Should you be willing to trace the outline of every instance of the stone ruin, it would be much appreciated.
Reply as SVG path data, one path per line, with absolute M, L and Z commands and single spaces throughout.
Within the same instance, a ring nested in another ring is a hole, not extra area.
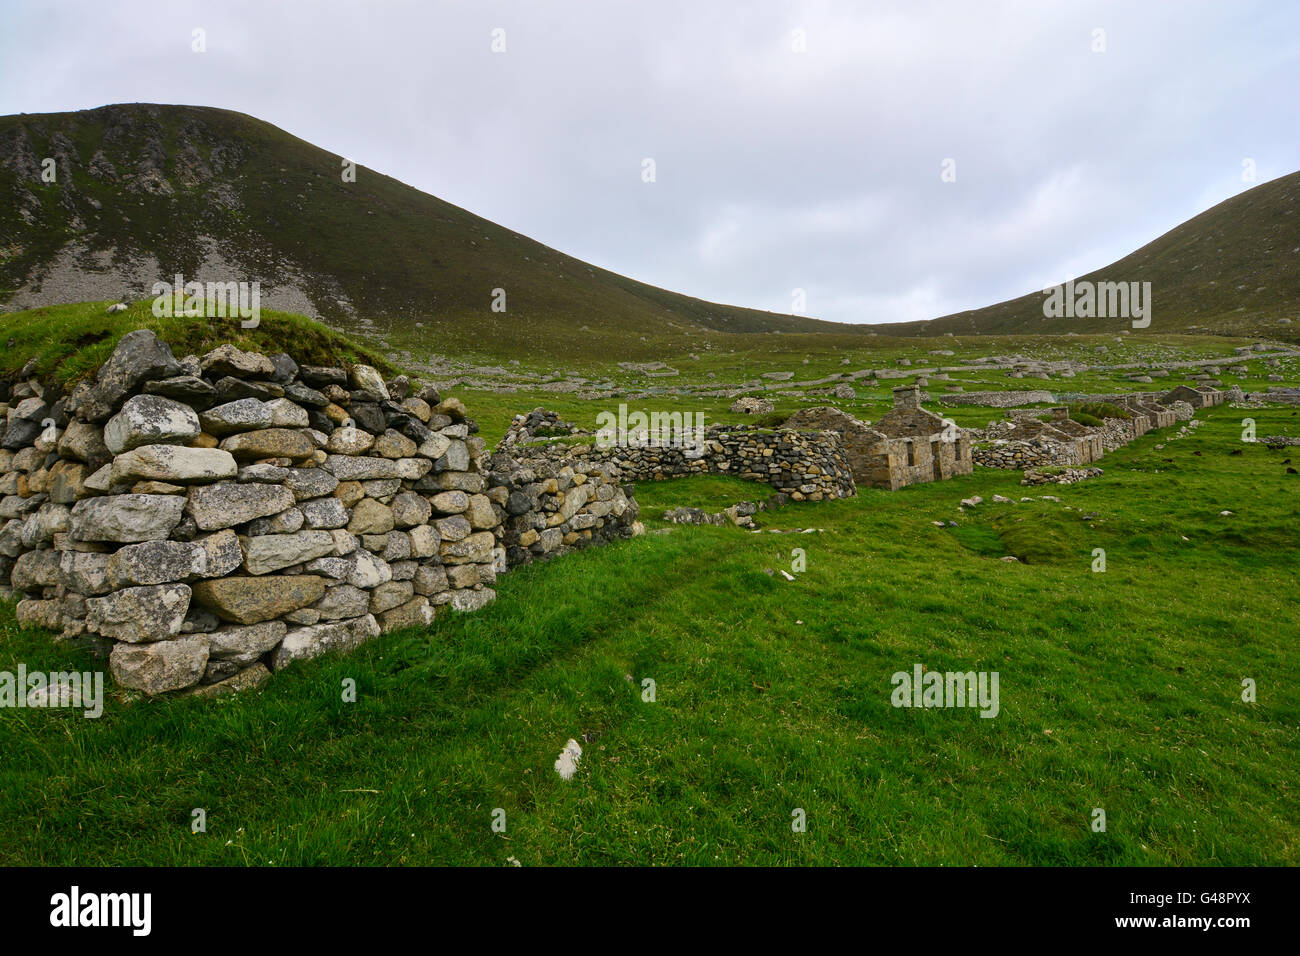
M 1221 404 L 1224 393 L 1212 389 L 1200 390 L 1179 386 L 1158 401 L 1148 392 L 1087 396 L 1091 401 L 1106 402 L 1123 407 L 1129 414 L 1128 418 L 1106 417 L 1098 427 L 1086 426 L 1072 420 L 1067 407 L 1060 406 L 1050 409 L 1051 421 L 1041 421 L 1042 409 L 1018 409 L 1010 412 L 1010 421 L 990 422 L 987 429 L 975 433 L 977 441 L 973 459 L 982 466 L 1015 469 L 1087 465 L 1153 429 L 1170 427 L 1178 421 L 1191 419 L 1196 408 Z M 1182 399 L 1190 391 L 1202 403 L 1195 406 Z
M 973 469 L 971 443 L 965 431 L 920 406 L 920 386 L 910 385 L 893 389 L 894 407 L 873 425 L 859 421 L 838 409 L 826 406 L 800 410 L 787 419 L 786 427 L 818 429 L 836 434 L 844 446 L 856 484 L 894 490 L 913 484 L 946 479 L 959 474 L 970 474 Z
M 1167 405 L 1175 401 L 1182 401 L 1191 405 L 1194 409 L 1198 409 L 1217 406 L 1225 401 L 1225 392 L 1208 385 L 1192 386 L 1178 385 L 1159 399 L 1159 404 Z
M 774 411 L 774 404 L 768 399 L 749 396 L 743 396 L 735 400 L 730 407 L 730 411 L 735 414 L 743 414 L 760 415 L 769 414 Z
M 555 413 L 539 409 L 528 416 L 517 416 L 500 447 L 515 449 L 511 454 L 555 461 L 576 461 L 607 468 L 613 479 L 621 481 L 662 480 L 696 474 L 722 474 L 765 483 L 796 501 L 818 501 L 851 496 L 855 493 L 853 474 L 843 449 L 836 435 L 815 431 L 764 428 L 748 425 L 711 425 L 682 442 L 680 432 L 661 436 L 647 432 L 629 434 L 626 443 L 604 446 L 595 433 L 578 431 L 591 442 L 574 446 L 562 444 L 535 444 L 536 422 L 549 422 Z
M 227 346 L 179 359 L 151 331 L 127 333 L 98 373 L 65 396 L 35 380 L 0 384 L 0 520 L 0 574 L 6 596 L 16 596 L 18 622 L 50 629 L 106 655 L 117 684 L 152 695 L 175 691 L 213 695 L 257 685 L 292 661 L 355 646 L 391 629 L 428 624 L 443 610 L 472 611 L 493 600 L 495 577 L 514 563 L 637 532 L 635 501 L 604 473 L 567 462 L 547 462 L 543 470 L 502 457 L 491 462 L 462 403 L 427 388 L 414 394 L 404 375 L 386 382 L 371 366 L 300 367 L 287 353 L 269 357 Z
M 543 445 L 534 453 L 543 456 L 577 457 L 610 465 L 621 480 L 659 480 L 696 474 L 726 474 L 767 484 L 796 501 L 816 501 L 853 496 L 858 485 L 892 489 L 973 472 L 972 445 L 966 432 L 920 406 L 920 387 L 913 385 L 894 388 L 894 408 L 873 425 L 859 421 L 836 407 L 821 406 L 800 410 L 774 430 L 744 425 L 715 425 L 707 428 L 699 448 L 657 443 L 652 435 L 643 443 L 604 448 L 595 443 L 572 448 L 562 445 Z M 540 435 L 556 415 L 539 408 L 528 416 L 518 416 L 503 442 L 503 447 L 524 447 Z

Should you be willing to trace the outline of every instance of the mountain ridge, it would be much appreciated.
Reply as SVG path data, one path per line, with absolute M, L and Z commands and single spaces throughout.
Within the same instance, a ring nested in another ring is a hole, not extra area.
M 631 279 L 584 262 L 366 167 L 356 166 L 355 182 L 344 182 L 341 157 L 238 111 L 200 106 L 117 104 L 84 111 L 0 116 L 0 311 L 76 301 L 145 297 L 154 282 L 179 274 L 202 281 L 260 281 L 263 307 L 301 313 L 350 333 L 430 341 L 439 351 L 496 355 L 656 357 L 668 346 L 680 351 L 710 347 L 718 333 L 827 335 L 841 341 L 875 334 L 894 337 L 1108 332 L 1131 328 L 1128 319 L 1045 318 L 1041 290 L 991 305 L 922 321 L 852 325 L 712 303 Z M 1197 215 L 1124 257 L 1075 281 L 1151 281 L 1156 318 L 1152 332 L 1194 332 L 1300 338 L 1300 244 L 1300 176 L 1299 171 L 1251 188 Z
M 430 333 L 472 335 L 500 343 L 522 335 L 618 340 L 686 331 L 787 332 L 853 332 L 856 327 L 708 302 L 641 283 L 583 262 L 366 167 L 357 166 L 355 182 L 343 181 L 342 158 L 244 113 L 207 107 L 122 104 L 73 113 L 19 114 L 0 118 L 0 289 L 6 290 L 4 309 L 147 293 L 152 282 L 179 274 L 202 281 L 257 280 L 263 283 L 263 304 L 318 318 L 351 332 L 419 323 Z M 43 157 L 54 159 L 55 183 L 42 183 Z M 505 313 L 492 312 L 494 289 L 505 289 Z

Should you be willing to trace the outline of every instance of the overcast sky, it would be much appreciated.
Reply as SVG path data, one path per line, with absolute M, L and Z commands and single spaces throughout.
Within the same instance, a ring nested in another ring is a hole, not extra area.
M 187 103 L 240 110 L 579 258 L 650 283 L 716 301 L 789 313 L 794 288 L 806 289 L 806 314 L 842 322 L 885 322 L 929 318 L 1014 297 L 1107 264 L 1248 185 L 1244 161 L 1260 183 L 1300 168 L 1300 4 L 1291 0 L 1003 2 L 797 2 L 681 0 L 461 0 L 416 2 L 284 0 L 34 2 L 0 2 L 0 114 L 73 110 L 120 102 Z M 205 30 L 206 52 L 191 51 L 194 29 Z M 654 183 L 642 181 L 645 159 L 654 160 Z M 954 161 L 955 181 L 943 181 L 945 159 Z

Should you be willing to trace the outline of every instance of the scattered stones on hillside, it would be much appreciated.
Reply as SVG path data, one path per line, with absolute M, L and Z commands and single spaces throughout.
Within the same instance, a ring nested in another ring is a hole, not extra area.
M 755 527 L 753 516 L 759 512 L 783 506 L 791 500 L 790 496 L 782 493 L 777 493 L 762 501 L 745 501 L 737 503 L 717 513 L 707 513 L 699 509 L 687 507 L 679 507 L 665 512 L 664 519 L 675 524 L 709 525 L 722 526 L 730 523 L 739 527 L 750 528 Z
M 1105 474 L 1102 468 L 1096 467 L 1067 468 L 1054 472 L 1045 472 L 1032 469 L 1026 470 L 1020 484 L 1029 486 L 1049 484 L 1072 484 Z

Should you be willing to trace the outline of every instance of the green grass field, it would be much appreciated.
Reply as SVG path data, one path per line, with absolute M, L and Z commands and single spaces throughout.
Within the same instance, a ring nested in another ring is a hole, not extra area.
M 1021 488 L 1018 473 L 984 470 L 950 481 L 759 514 L 760 531 L 664 525 L 663 509 L 766 496 L 765 486 L 702 478 L 636 486 L 647 535 L 510 572 L 498 581 L 498 601 L 473 615 L 440 617 L 429 629 L 384 635 L 351 655 L 295 664 L 258 691 L 217 701 L 121 699 L 114 689 L 98 721 L 70 711 L 0 709 L 0 864 L 236 864 L 240 865 L 549 864 L 1294 865 L 1300 861 L 1300 805 L 1293 771 L 1300 738 L 1299 666 L 1300 476 L 1285 473 L 1293 453 L 1240 442 L 1242 416 L 1253 415 L 1260 434 L 1300 434 L 1300 417 L 1291 409 L 1218 409 L 1188 438 L 1160 430 L 1101 460 L 1106 475 L 1074 486 Z M 918 664 L 934 670 L 998 671 L 1001 713 L 989 720 L 968 709 L 894 709 L 890 676 Z M 7 610 L 0 639 L 0 670 L 103 667 L 36 631 L 17 631 Z M 562 782 L 552 766 L 567 738 L 588 736 L 575 778 Z M 806 569 L 790 581 L 764 570 L 792 569 L 795 547 L 806 552 Z M 193 809 L 206 811 L 207 832 L 191 833 Z M 1242 702 L 1242 679 L 1256 681 L 1258 700 Z M 1094 808 L 1106 811 L 1106 832 L 1091 830 Z M 962 513 L 959 500 L 977 493 L 986 503 Z M 357 702 L 342 701 L 345 680 L 356 681 Z M 1106 551 L 1106 572 L 1092 572 L 1096 548 Z M 805 813 L 806 833 L 791 830 L 797 809 Z M 994 493 L 1034 501 L 993 505 Z

